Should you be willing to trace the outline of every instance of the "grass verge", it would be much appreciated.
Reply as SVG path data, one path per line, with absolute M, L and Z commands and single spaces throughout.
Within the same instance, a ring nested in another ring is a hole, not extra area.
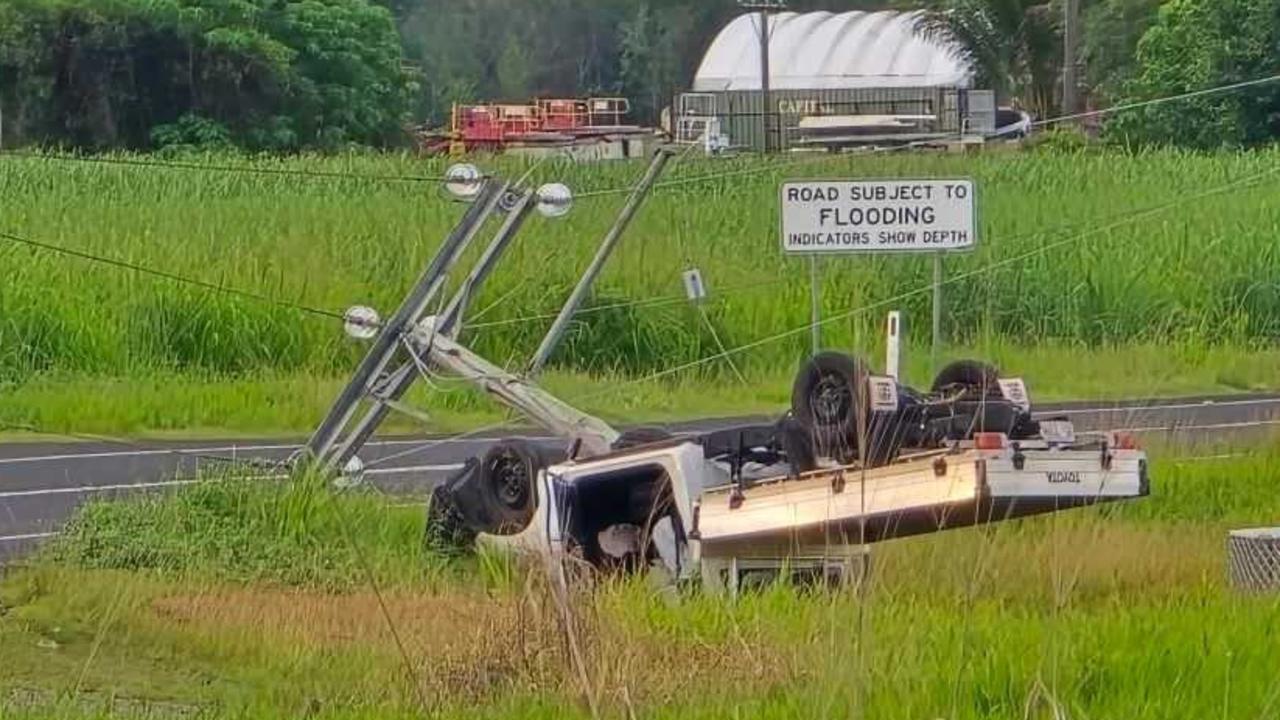
M 162 374 L 140 378 L 110 379 L 51 376 L 0 389 L 0 429 L 150 437 L 195 437 L 294 436 L 311 432 L 339 392 L 343 378 L 293 374 L 227 378 Z M 991 343 L 948 351 L 946 358 L 981 357 L 1026 378 L 1037 402 L 1089 399 L 1103 401 L 1188 395 L 1280 390 L 1280 349 L 1217 347 L 1194 345 L 1133 345 L 1095 348 L 1050 344 L 1028 347 Z M 544 378 L 546 388 L 579 407 L 618 424 L 677 421 L 696 418 L 775 414 L 788 405 L 793 367 L 748 372 L 745 383 L 727 370 L 710 377 L 674 375 L 644 382 L 627 375 L 589 375 L 553 371 Z M 409 399 L 432 416 L 429 425 L 393 414 L 384 429 L 395 432 L 459 432 L 504 421 L 503 408 L 458 381 L 444 381 L 430 388 L 420 383 Z M 918 387 L 929 387 L 932 374 L 927 350 L 908 350 L 903 378 Z M 883 350 L 873 346 L 865 353 L 882 367 Z
M 108 503 L 87 508 L 65 538 L 28 567 L 10 570 L 0 588 L 0 692 L 6 718 L 143 716 L 382 718 L 419 717 L 423 701 L 437 717 L 726 717 L 1026 718 L 1031 717 L 1272 717 L 1280 707 L 1275 644 L 1280 641 L 1280 605 L 1275 598 L 1239 595 L 1225 583 L 1223 541 L 1227 528 L 1274 523 L 1280 512 L 1280 445 L 1187 457 L 1157 452 L 1153 465 L 1154 495 L 1149 499 L 878 545 L 871 582 L 862 589 L 815 595 L 779 586 L 738 600 L 661 592 L 642 580 L 604 581 L 571 597 L 569 630 L 537 571 L 495 557 L 449 562 L 420 553 L 421 512 L 384 508 L 376 497 L 329 494 L 323 486 L 212 482 L 141 503 Z M 359 543 L 378 593 L 352 551 L 351 537 Z M 389 615 L 413 668 L 407 670 L 385 616 Z

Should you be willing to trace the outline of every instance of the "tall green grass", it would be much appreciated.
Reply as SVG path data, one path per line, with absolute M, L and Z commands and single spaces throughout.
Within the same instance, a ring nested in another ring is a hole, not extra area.
M 775 188 L 787 177 L 971 176 L 980 187 L 981 239 L 977 252 L 947 260 L 947 273 L 958 277 L 1067 239 L 1064 246 L 958 280 L 945 288 L 947 331 L 954 342 L 1033 344 L 1048 340 L 1085 345 L 1188 342 L 1243 347 L 1271 343 L 1280 330 L 1280 209 L 1274 202 L 1278 178 L 1116 225 L 1138 210 L 1172 202 L 1275 167 L 1280 150 L 1247 154 L 1120 153 L 1102 152 L 838 157 L 786 170 L 756 158 L 719 162 L 686 157 L 672 167 L 668 180 L 743 169 L 751 173 L 660 189 L 647 204 L 597 286 L 596 308 L 663 297 L 673 302 L 601 309 L 583 314 L 556 359 L 563 366 L 582 370 L 642 373 L 696 360 L 719 351 L 707 322 L 682 300 L 680 270 L 698 265 L 710 285 L 709 324 L 728 346 L 749 343 L 808 322 L 807 263 L 780 255 Z M 390 312 L 462 210 L 431 183 L 224 173 L 0 156 L 0 230 L 334 311 L 360 302 Z M 145 376 L 160 370 L 235 375 L 264 371 L 330 375 L 348 370 L 361 350 L 343 339 L 336 322 L 0 242 L 0 381 L 22 382 L 39 373 Z M 472 343 L 499 361 L 526 359 L 570 288 L 623 201 L 615 195 L 585 198 L 562 220 L 533 219 L 473 305 Z M 832 259 L 822 264 L 824 311 L 829 317 L 888 301 L 907 312 L 914 337 L 927 334 L 929 259 L 875 256 Z M 333 172 L 424 175 L 441 173 L 442 161 L 360 155 L 334 158 L 248 159 L 219 156 L 191 158 L 191 162 Z M 563 180 L 580 191 L 627 186 L 643 171 L 637 163 L 577 165 L 548 163 L 534 169 L 534 181 Z M 807 333 L 798 333 L 740 356 L 747 369 L 787 368 L 807 349 Z M 882 307 L 833 322 L 824 333 L 828 345 L 864 346 L 880 322 Z M 494 159 L 483 165 L 514 175 L 528 168 L 518 160 Z
M 105 570 L 143 571 L 167 576 L 312 585 L 336 589 L 358 588 L 372 579 L 381 583 L 421 583 L 440 576 L 444 560 L 424 554 L 422 541 L 425 516 L 421 507 L 388 508 L 381 499 L 367 494 L 337 494 L 321 479 L 308 477 L 287 481 L 228 472 L 208 474 L 201 482 L 175 491 L 122 501 L 93 502 L 80 509 L 61 535 L 43 550 L 42 558 L 56 565 Z
M 321 485 L 267 486 L 210 481 L 145 503 L 102 503 L 88 509 L 57 551 L 0 582 L 0 715 L 7 717 L 124 718 L 156 712 L 223 718 L 409 718 L 423 714 L 381 608 L 396 626 L 432 716 L 552 718 L 605 717 L 668 718 L 766 717 L 987 718 L 1270 718 L 1280 709 L 1275 648 L 1280 636 L 1280 606 L 1274 597 L 1236 593 L 1226 582 L 1224 538 L 1228 528 L 1275 523 L 1280 453 L 1274 445 L 1251 451 L 1227 448 L 1194 457 L 1155 452 L 1151 498 L 876 545 L 869 585 L 827 593 L 776 586 L 732 600 L 695 593 L 658 592 L 642 579 L 577 586 L 567 602 L 584 665 L 575 665 L 553 595 L 547 592 L 539 563 L 523 571 L 498 561 L 470 564 L 485 581 L 413 568 L 442 566 L 416 549 L 421 517 L 388 512 L 366 496 L 331 496 Z M 344 516 L 385 591 L 377 598 L 343 555 Z

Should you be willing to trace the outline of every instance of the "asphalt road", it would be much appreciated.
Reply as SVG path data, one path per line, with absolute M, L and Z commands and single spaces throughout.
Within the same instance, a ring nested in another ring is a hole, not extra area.
M 200 468 L 234 459 L 285 460 L 297 447 L 296 443 L 241 441 L 235 442 L 190 442 L 126 444 L 93 442 L 0 444 L 0 560 L 20 555 L 55 534 L 78 505 L 88 500 L 170 488 L 189 484 Z M 1150 438 L 1162 436 L 1181 444 L 1247 441 L 1275 436 L 1280 430 L 1280 395 L 1243 395 L 1109 403 L 1073 403 L 1037 407 L 1038 416 L 1069 416 L 1080 430 L 1133 430 Z M 368 482 L 391 494 L 424 494 L 470 457 L 481 453 L 494 439 L 489 437 L 387 439 L 371 442 L 362 453 Z M 743 423 L 743 419 L 702 421 L 673 427 L 677 431 L 696 432 Z M 534 440 L 543 436 L 522 435 Z

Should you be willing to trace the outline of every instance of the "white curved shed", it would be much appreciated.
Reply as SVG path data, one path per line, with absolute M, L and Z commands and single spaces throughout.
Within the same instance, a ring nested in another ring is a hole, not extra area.
M 854 11 L 837 14 L 826 12 L 797 13 L 787 12 L 770 15 L 770 83 L 773 90 L 816 90 L 820 89 L 938 87 L 970 88 L 974 74 L 951 46 L 925 37 L 915 30 L 920 12 L 872 12 Z M 714 38 L 694 78 L 693 92 L 716 92 L 761 89 L 760 74 L 759 13 L 749 13 L 734 19 Z

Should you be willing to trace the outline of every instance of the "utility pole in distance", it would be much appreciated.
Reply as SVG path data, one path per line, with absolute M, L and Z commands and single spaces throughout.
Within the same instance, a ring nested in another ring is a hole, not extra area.
M 739 0 L 738 5 L 746 10 L 758 11 L 759 32 L 762 111 L 763 149 L 767 155 L 777 149 L 772 141 L 772 124 L 770 119 L 773 114 L 771 97 L 770 76 L 770 46 L 769 14 L 786 9 L 785 0 Z
M 1071 115 L 1078 112 L 1078 91 L 1077 62 L 1079 42 L 1079 0 L 1064 0 L 1063 37 L 1064 52 L 1062 81 L 1063 85 L 1062 99 L 1063 103 L 1062 111 L 1064 115 Z

